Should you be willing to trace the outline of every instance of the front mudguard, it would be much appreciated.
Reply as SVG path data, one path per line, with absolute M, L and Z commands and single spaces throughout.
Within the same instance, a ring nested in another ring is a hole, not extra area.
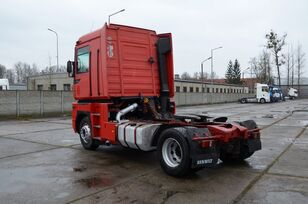
M 192 169 L 203 167 L 212 167 L 216 165 L 217 165 L 219 157 L 219 148 L 215 145 L 214 141 L 209 147 L 205 148 L 202 148 L 199 142 L 193 139 L 194 137 L 202 135 L 208 135 L 210 134 L 208 129 L 206 128 L 199 128 L 188 126 L 184 126 L 186 127 L 176 127 L 175 129 L 185 138 L 189 145 L 190 152 L 191 166 Z

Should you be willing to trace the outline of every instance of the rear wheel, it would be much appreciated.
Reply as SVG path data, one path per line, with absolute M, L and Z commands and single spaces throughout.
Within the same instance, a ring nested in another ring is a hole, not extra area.
M 248 158 L 254 154 L 254 151 L 250 152 L 247 143 L 247 141 L 241 140 L 234 143 L 233 151 L 229 152 L 224 149 L 221 150 L 220 155 L 220 160 L 222 160 L 224 162 L 239 162 L 244 160 Z M 257 124 L 252 120 L 249 120 L 239 123 L 240 125 L 245 127 L 250 130 L 250 129 L 254 129 L 257 128 Z
M 188 143 L 184 137 L 176 130 L 172 129 L 166 129 L 162 134 L 159 139 L 158 144 L 158 155 L 161 167 L 168 175 L 179 177 L 184 176 L 190 173 L 191 173 L 190 162 L 189 147 Z
M 91 124 L 90 119 L 87 117 L 85 117 L 81 120 L 79 128 L 79 134 L 81 143 L 84 148 L 88 150 L 94 150 L 98 148 L 99 146 L 100 145 L 98 140 L 93 139 Z
M 244 103 L 246 103 L 246 99 L 244 98 L 239 101 L 243 104 Z

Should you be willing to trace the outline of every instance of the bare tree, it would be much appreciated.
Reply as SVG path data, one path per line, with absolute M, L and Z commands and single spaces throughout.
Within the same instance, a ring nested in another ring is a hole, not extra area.
M 257 80 L 257 82 L 262 83 L 266 83 L 270 84 L 273 82 L 272 71 L 270 56 L 270 54 L 264 50 L 263 50 L 261 54 L 257 57 L 251 58 L 250 63 L 251 72 L 254 74 Z
M 201 78 L 201 76 L 200 72 L 194 72 L 192 79 L 196 80 L 200 80 Z
M 286 65 L 287 81 L 287 88 L 289 88 L 290 84 L 290 76 L 292 69 L 291 71 L 292 59 L 292 54 L 290 48 L 289 48 L 287 53 L 286 56 Z
M 182 72 L 181 79 L 186 80 L 192 79 L 191 78 L 191 77 L 189 73 L 188 72 L 184 72 L 183 74 Z
M 32 67 L 28 64 L 23 62 L 19 62 L 14 65 L 14 70 L 16 74 L 16 82 L 19 83 L 26 83 L 27 77 L 38 74 L 38 69 L 36 65 L 34 64 L 33 63 Z
M 293 88 L 294 84 L 294 80 L 295 72 L 294 68 L 295 64 L 295 58 L 293 49 L 292 47 L 291 53 L 292 51 L 291 58 L 291 85 Z
M 10 84 L 14 84 L 15 83 L 16 75 L 14 71 L 15 70 L 9 69 L 7 69 L 5 74 L 5 78 L 7 78 Z
M 6 71 L 6 67 L 4 65 L 0 64 L 0 78 L 4 78 L 5 76 Z
M 271 66 L 270 53 L 266 52 L 266 50 L 263 50 L 261 54 L 259 55 L 259 59 L 258 64 L 260 68 L 261 72 L 262 83 L 266 83 L 271 84 L 273 83 L 272 70 Z
M 302 50 L 302 47 L 300 43 L 297 47 L 296 54 L 296 68 L 297 78 L 298 92 L 300 92 L 300 87 L 301 77 L 303 73 L 303 69 L 305 61 L 305 54 Z
M 281 74 L 280 69 L 281 65 L 285 63 L 284 58 L 285 58 L 283 54 L 281 53 L 282 51 L 282 49 L 285 44 L 285 39 L 287 35 L 288 34 L 285 34 L 281 37 L 277 36 L 279 35 L 272 30 L 271 30 L 269 34 L 266 34 L 267 43 L 266 47 L 271 50 L 273 55 L 274 55 L 275 64 L 277 69 L 278 79 L 279 86 L 281 86 Z

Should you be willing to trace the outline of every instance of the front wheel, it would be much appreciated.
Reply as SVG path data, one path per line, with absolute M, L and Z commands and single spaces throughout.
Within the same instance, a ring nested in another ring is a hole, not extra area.
M 190 158 L 189 147 L 188 143 L 184 137 L 176 130 L 172 129 L 166 129 L 162 134 L 159 139 L 158 144 L 158 155 L 161 167 L 168 174 L 172 176 L 179 177 L 181 177 L 191 173 L 190 162 Z
M 246 103 L 246 99 L 244 98 L 239 101 L 243 104 Z
M 260 101 L 261 104 L 263 104 L 267 101 L 263 98 L 261 98 Z
M 80 123 L 79 130 L 79 134 L 81 143 L 84 148 L 88 150 L 94 150 L 98 148 L 99 146 L 100 145 L 98 140 L 93 139 L 92 132 L 91 123 L 89 118 L 88 117 L 84 117 L 81 121 Z

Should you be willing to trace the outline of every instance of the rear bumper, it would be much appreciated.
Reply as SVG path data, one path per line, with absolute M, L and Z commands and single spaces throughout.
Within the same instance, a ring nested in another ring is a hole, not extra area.
M 245 144 L 249 148 L 249 152 L 253 152 L 257 151 L 261 149 L 260 130 L 259 128 L 249 130 L 244 127 L 237 128 L 237 125 L 235 129 L 230 129 L 233 131 L 228 131 L 224 133 L 222 131 L 220 134 L 204 137 L 192 137 L 192 141 L 190 142 L 191 158 L 191 168 L 206 167 L 212 167 L 217 165 L 220 154 L 221 148 L 227 146 L 231 147 L 235 144 L 240 141 Z

